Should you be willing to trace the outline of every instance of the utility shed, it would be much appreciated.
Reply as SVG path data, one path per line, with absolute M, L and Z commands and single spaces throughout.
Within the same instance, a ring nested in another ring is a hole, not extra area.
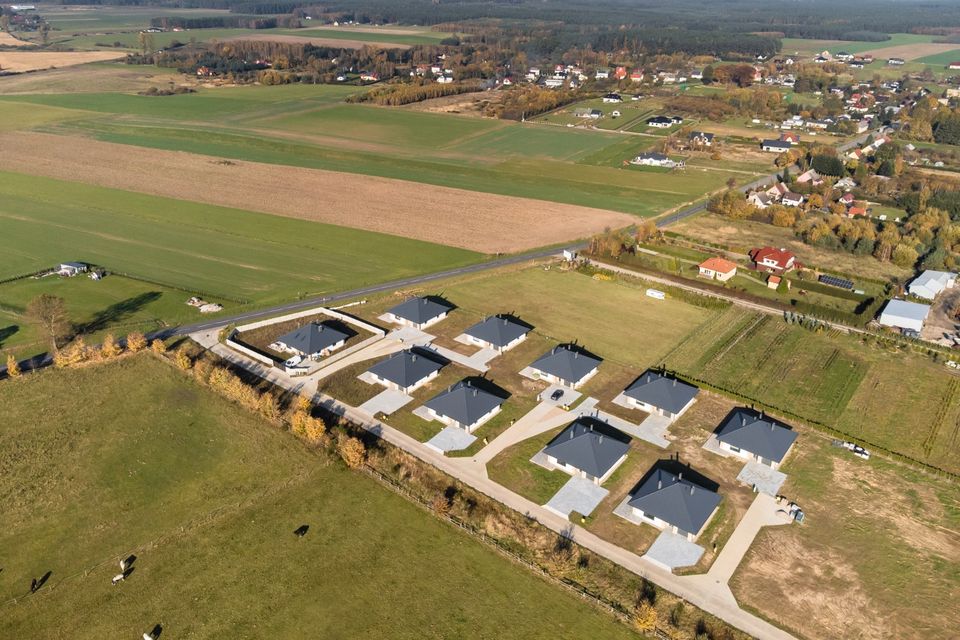
M 879 318 L 879 323 L 884 326 L 920 332 L 930 312 L 930 306 L 901 300 L 894 299 L 887 303 Z

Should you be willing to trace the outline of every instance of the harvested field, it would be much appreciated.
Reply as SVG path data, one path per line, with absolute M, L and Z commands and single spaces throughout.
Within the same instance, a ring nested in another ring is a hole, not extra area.
M 248 41 L 257 40 L 296 44 L 309 44 L 317 46 L 337 47 L 347 49 L 359 49 L 365 46 L 395 49 L 409 49 L 410 45 L 396 43 L 355 40 L 335 38 L 311 37 L 279 34 L 275 35 L 269 34 L 257 34 L 255 35 L 242 35 L 225 39 L 225 41 Z
M 482 117 L 482 107 L 483 103 L 497 102 L 502 98 L 502 94 L 498 92 L 479 91 L 470 93 L 440 97 L 404 105 L 403 109 L 433 113 L 450 113 Z
M 32 43 L 20 40 L 5 31 L 0 31 L 0 46 L 11 46 L 15 47 L 22 46 L 36 46 Z
M 45 70 L 27 74 L 21 74 L 4 77 L 0 82 L 0 95 L 27 94 L 84 93 L 111 91 L 135 92 L 154 86 L 168 87 L 171 79 L 182 85 L 196 85 L 196 80 L 182 75 L 175 75 L 168 70 L 150 67 L 146 68 L 136 65 L 93 65 Z
M 636 221 L 632 216 L 611 211 L 427 185 L 391 179 L 277 165 L 223 160 L 215 157 L 100 142 L 77 137 L 21 132 L 0 135 L 0 169 L 255 211 L 402 236 L 487 253 L 520 251 L 586 237 L 607 227 L 625 227 Z
M 64 67 L 116 59 L 122 57 L 123 53 L 104 51 L 72 52 L 23 51 L 0 52 L 0 68 L 9 72 L 22 72 L 39 70 L 57 67 Z
M 897 46 L 873 49 L 863 52 L 866 54 L 871 54 L 880 59 L 895 57 L 903 58 L 904 60 L 909 61 L 919 58 L 957 50 L 957 44 L 931 43 L 911 43 Z

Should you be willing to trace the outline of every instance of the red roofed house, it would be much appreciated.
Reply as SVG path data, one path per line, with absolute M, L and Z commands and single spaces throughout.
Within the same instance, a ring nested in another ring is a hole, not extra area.
M 841 196 L 837 201 L 847 205 L 851 205 L 855 200 L 854 194 L 847 192 Z
M 617 66 L 614 73 L 614 78 L 617 80 L 624 80 L 627 76 L 627 68 L 622 66 Z
M 764 271 L 772 273 L 780 273 L 788 271 L 796 267 L 796 258 L 794 254 L 782 248 L 779 249 L 767 246 L 769 247 L 756 248 L 749 251 L 749 256 L 754 263 L 754 268 L 760 271 Z
M 781 134 L 780 139 L 781 142 L 788 142 L 792 145 L 796 145 L 800 142 L 800 138 L 799 134 L 792 132 L 785 132 Z
M 960 69 L 960 61 L 956 62 L 953 62 L 948 65 L 948 69 L 955 70 L 956 70 Z
M 699 265 L 699 276 L 724 282 L 736 275 L 737 269 L 737 265 L 731 261 L 718 257 L 710 257 Z
M 848 217 L 865 216 L 867 215 L 867 210 L 863 207 L 853 206 L 848 209 L 847 213 Z
M 644 74 L 642 70 L 636 70 L 630 74 L 630 78 L 631 82 L 641 82 L 644 78 Z

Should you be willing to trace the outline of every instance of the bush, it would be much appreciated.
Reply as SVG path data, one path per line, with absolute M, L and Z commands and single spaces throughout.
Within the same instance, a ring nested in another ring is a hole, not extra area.
M 348 467 L 355 469 L 360 467 L 365 463 L 366 457 L 366 449 L 362 441 L 357 438 L 345 435 L 340 437 L 337 443 L 337 451 L 340 456 Z
M 135 353 L 144 349 L 147 345 L 146 339 L 142 333 L 138 332 L 133 332 L 127 335 L 126 342 L 127 348 L 130 352 Z

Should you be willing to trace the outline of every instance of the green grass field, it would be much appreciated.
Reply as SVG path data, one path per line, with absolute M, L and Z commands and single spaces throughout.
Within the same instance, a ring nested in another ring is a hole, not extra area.
M 24 113 L 19 128 L 42 126 L 44 131 L 92 136 L 107 141 L 245 160 L 374 175 L 464 189 L 610 209 L 646 216 L 659 214 L 722 187 L 730 176 L 744 177 L 715 166 L 714 171 L 682 174 L 650 174 L 622 169 L 622 163 L 652 145 L 653 138 L 642 136 L 623 137 L 609 133 L 341 103 L 355 87 L 303 85 L 202 90 L 195 94 L 156 98 L 117 93 L 21 94 L 0 99 L 0 107 L 8 103 Z M 35 123 L 24 103 L 63 110 Z
M 370 480 L 305 450 L 297 441 L 183 377 L 172 368 L 146 354 L 114 364 L 70 371 L 49 371 L 21 380 L 0 383 L 0 400 L 5 418 L 0 434 L 0 482 L 3 514 L 0 636 L 12 638 L 134 638 L 161 623 L 164 637 L 212 638 L 233 635 L 284 638 L 485 638 L 511 636 L 534 638 L 579 637 L 636 638 L 628 628 L 547 583 Z M 110 586 L 120 558 L 138 556 L 126 583 Z M 51 571 L 50 578 L 37 594 L 29 596 L 30 580 Z M 299 540 L 292 531 L 305 523 L 311 529 Z
M 319 223 L 11 173 L 0 173 L 0 218 L 5 232 L 0 237 L 0 249 L 5 257 L 0 278 L 34 272 L 65 260 L 80 260 L 183 289 L 242 302 L 264 304 L 340 290 L 474 262 L 482 258 L 478 254 L 424 242 Z
M 939 66 L 944 67 L 955 62 L 960 61 L 960 46 L 958 49 L 920 58 L 914 62 Z
M 70 321 L 89 343 L 96 343 L 109 331 L 120 337 L 134 330 L 146 332 L 158 330 L 167 326 L 199 321 L 203 317 L 195 308 L 185 304 L 190 294 L 162 286 L 112 274 L 99 282 L 82 276 L 70 278 L 51 276 L 39 279 L 29 278 L 0 284 L 0 352 L 13 354 L 20 359 L 46 351 L 49 347 L 48 338 L 40 334 L 23 315 L 29 301 L 42 294 L 59 296 L 65 301 Z M 227 310 L 237 305 L 212 298 L 207 302 L 221 302 Z
M 877 42 L 786 38 L 782 39 L 782 53 L 787 56 L 798 52 L 802 55 L 815 55 L 825 50 L 835 54 L 840 51 L 845 51 L 853 54 L 880 49 L 911 44 L 928 43 L 934 41 L 934 36 L 913 34 L 891 34 L 891 39 Z

